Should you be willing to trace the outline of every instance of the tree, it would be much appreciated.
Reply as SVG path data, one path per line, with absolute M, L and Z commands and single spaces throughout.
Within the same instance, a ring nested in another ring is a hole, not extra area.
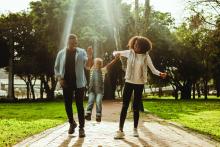
M 220 23 L 218 20 L 216 23 L 216 29 L 211 32 L 211 38 L 212 42 L 211 42 L 214 49 L 214 52 L 211 57 L 212 57 L 211 60 L 212 65 L 214 65 L 212 70 L 214 82 L 216 87 L 217 93 L 218 98 L 220 95 L 220 77 L 219 79 L 220 71 L 220 58 L 219 60 L 220 52 Z
M 0 41 L 0 52 L 1 50 L 0 57 L 1 60 L 0 61 L 0 68 L 8 66 L 9 62 L 9 49 L 7 43 L 7 41 L 3 38 L 1 36 Z
M 65 19 L 68 12 L 68 0 L 64 1 L 56 1 L 43 0 L 41 1 L 32 2 L 30 3 L 31 7 L 31 10 L 30 14 L 33 18 L 33 24 L 38 40 L 37 39 L 38 45 L 38 54 L 36 54 L 40 56 L 37 57 L 40 68 L 40 76 L 41 82 L 46 92 L 47 96 L 47 98 L 52 99 L 54 98 L 54 92 L 56 85 L 57 82 L 54 76 L 54 74 L 53 69 L 56 55 L 58 50 L 59 50 L 61 44 L 61 39 L 64 26 Z
M 13 68 L 14 74 L 16 74 L 17 75 L 26 82 L 27 88 L 27 98 L 29 98 L 29 88 L 30 86 L 33 98 L 35 98 L 34 90 L 34 86 L 32 83 L 32 78 L 29 78 L 33 76 L 34 76 L 36 80 L 36 72 L 37 67 L 32 65 L 36 65 L 37 61 L 33 59 L 35 59 L 35 55 L 37 44 L 36 45 L 37 42 L 35 36 L 35 31 L 33 28 L 32 23 L 32 19 L 29 15 L 24 12 L 20 12 L 22 13 L 11 14 L 4 16 L 1 17 L 2 21 L 1 27 L 5 26 L 5 30 L 9 30 L 8 31 L 4 33 L 4 37 L 10 39 L 13 33 L 13 43 L 12 41 L 13 47 L 13 53 L 12 51 L 13 60 L 14 66 L 13 64 L 14 70 Z

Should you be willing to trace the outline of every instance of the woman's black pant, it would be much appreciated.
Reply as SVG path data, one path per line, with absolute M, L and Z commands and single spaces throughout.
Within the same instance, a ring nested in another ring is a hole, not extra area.
M 123 132 L 123 128 L 124 124 L 127 114 L 127 112 L 131 98 L 133 92 L 134 90 L 134 94 L 133 109 L 133 114 L 134 124 L 134 128 L 137 128 L 139 119 L 139 113 L 140 105 L 142 97 L 143 87 L 144 89 L 144 84 L 137 84 L 127 83 L 126 81 L 123 93 L 123 103 L 120 116 L 120 122 L 119 127 Z

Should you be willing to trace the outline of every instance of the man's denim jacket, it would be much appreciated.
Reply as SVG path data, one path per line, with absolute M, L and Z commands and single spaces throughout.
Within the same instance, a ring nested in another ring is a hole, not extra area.
M 84 49 L 76 47 L 75 65 L 76 77 L 76 82 L 77 88 L 81 88 L 86 86 L 86 79 L 85 75 L 84 68 L 88 59 L 86 51 Z M 56 58 L 54 69 L 55 76 L 58 78 L 64 78 L 65 70 L 66 54 L 66 50 L 68 49 L 63 49 L 59 51 Z

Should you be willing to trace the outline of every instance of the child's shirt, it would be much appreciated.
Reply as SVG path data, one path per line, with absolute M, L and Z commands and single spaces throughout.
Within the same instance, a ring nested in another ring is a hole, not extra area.
M 107 72 L 107 68 L 105 67 L 100 69 L 92 68 L 90 71 L 90 81 L 89 88 L 89 92 L 100 93 L 104 93 L 104 77 Z

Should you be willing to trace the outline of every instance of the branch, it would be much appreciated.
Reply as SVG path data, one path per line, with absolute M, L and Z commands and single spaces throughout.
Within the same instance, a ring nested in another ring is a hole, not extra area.
M 214 24 L 210 22 L 206 21 L 205 17 L 203 16 L 201 16 L 201 17 L 204 22 L 208 24 L 216 27 L 216 24 Z

